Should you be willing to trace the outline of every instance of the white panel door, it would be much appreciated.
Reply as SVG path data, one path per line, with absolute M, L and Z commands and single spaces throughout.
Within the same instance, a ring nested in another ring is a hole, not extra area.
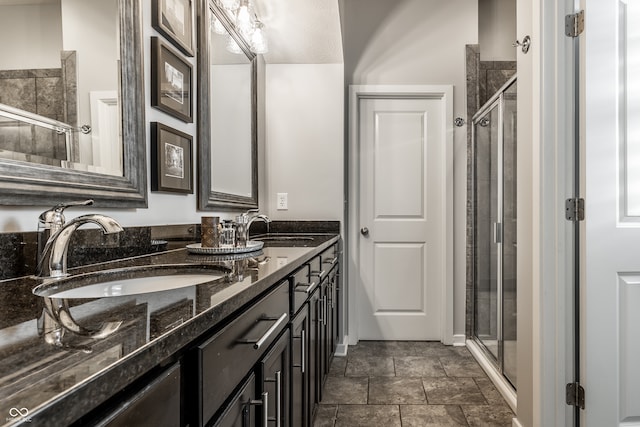
M 376 99 L 364 98 L 359 101 L 360 192 L 360 286 L 358 298 L 358 325 L 359 340 L 441 340 L 441 292 L 445 268 L 445 230 L 443 214 L 445 199 L 445 112 L 443 99 Z
M 583 383 L 586 391 L 585 425 L 592 427 L 609 426 L 640 426 L 640 26 L 640 0 L 586 0 L 585 9 L 586 24 L 585 31 L 586 43 L 584 76 L 585 80 L 585 199 L 586 207 L 584 255 L 584 297 L 582 331 L 584 338 L 582 364 L 584 371 Z

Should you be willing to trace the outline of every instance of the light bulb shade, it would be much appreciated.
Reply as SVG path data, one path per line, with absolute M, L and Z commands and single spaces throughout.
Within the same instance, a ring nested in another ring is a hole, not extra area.
M 257 54 L 263 54 L 268 52 L 268 44 L 266 36 L 262 28 L 262 25 L 258 24 L 252 35 L 251 40 L 251 45 L 250 47 L 253 52 Z
M 227 39 L 226 49 L 231 53 L 240 54 L 244 53 L 234 38 L 229 35 Z
M 223 35 L 227 33 L 226 29 L 218 18 L 212 15 L 211 18 L 210 22 L 210 26 L 211 30 L 217 34 Z
M 240 4 L 240 0 L 220 0 L 222 7 L 230 11 L 236 11 L 238 8 Z
M 250 39 L 254 26 L 254 20 L 249 7 L 248 3 L 243 3 L 237 11 L 235 24 L 240 32 L 246 39 Z

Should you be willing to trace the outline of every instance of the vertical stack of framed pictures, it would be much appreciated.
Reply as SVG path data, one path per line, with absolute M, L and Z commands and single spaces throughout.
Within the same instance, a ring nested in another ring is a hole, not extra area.
M 194 11 L 193 0 L 152 0 L 152 26 L 170 42 L 177 50 L 158 37 L 151 37 L 151 106 L 187 123 L 193 123 L 193 78 L 192 65 L 184 56 L 193 57 L 195 52 L 194 43 Z M 193 193 L 192 148 L 192 136 L 154 121 L 151 125 L 152 177 L 152 191 L 163 191 L 185 193 Z

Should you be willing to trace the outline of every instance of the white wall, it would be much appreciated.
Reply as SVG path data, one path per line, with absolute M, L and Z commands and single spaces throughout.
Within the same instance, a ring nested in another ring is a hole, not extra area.
M 0 70 L 51 68 L 61 68 L 60 53 L 62 49 L 62 32 L 60 6 L 59 2 L 55 3 L 38 5 L 6 5 L 0 6 L 0 34 L 2 38 L 0 45 Z
M 342 0 L 346 84 L 454 84 L 454 117 L 466 117 L 466 98 L 465 45 L 478 43 L 478 12 L 477 3 L 464 0 L 405 0 L 392 2 L 384 0 Z M 465 334 L 466 240 L 466 126 L 454 130 L 454 334 Z
M 62 46 L 64 50 L 76 51 L 78 75 L 77 87 L 78 107 L 78 125 L 91 124 L 91 117 L 89 91 L 118 91 L 118 62 L 119 58 L 118 29 L 118 0 L 62 0 L 61 4 L 62 24 Z M 80 163 L 87 164 L 94 164 L 91 135 L 79 134 L 80 150 Z
M 343 220 L 343 96 L 343 64 L 266 64 L 266 150 L 267 198 L 269 202 L 266 208 L 271 219 L 331 220 Z M 288 210 L 276 210 L 276 193 L 288 193 Z
M 511 45 L 518 39 L 516 32 L 516 0 L 479 0 L 478 10 L 479 16 L 478 28 L 479 32 L 478 37 L 480 48 L 480 59 L 483 61 L 515 61 L 517 49 Z

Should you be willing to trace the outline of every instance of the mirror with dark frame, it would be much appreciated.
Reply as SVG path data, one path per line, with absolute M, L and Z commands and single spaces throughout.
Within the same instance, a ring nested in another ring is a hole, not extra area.
M 198 147 L 199 151 L 198 166 L 198 196 L 199 208 L 203 210 L 220 209 L 249 209 L 258 208 L 257 146 L 257 97 L 256 92 L 257 67 L 255 54 L 251 53 L 247 44 L 237 33 L 228 17 L 214 0 L 202 0 L 199 12 L 199 44 L 198 73 L 201 77 L 198 86 Z
M 9 31 L 4 39 L 17 41 L 0 48 L 5 54 L 0 62 L 0 204 L 37 206 L 90 198 L 94 200 L 97 207 L 147 207 L 145 105 L 142 38 L 141 0 L 39 0 L 1 3 L 0 34 Z M 28 25 L 36 25 L 36 31 Z

